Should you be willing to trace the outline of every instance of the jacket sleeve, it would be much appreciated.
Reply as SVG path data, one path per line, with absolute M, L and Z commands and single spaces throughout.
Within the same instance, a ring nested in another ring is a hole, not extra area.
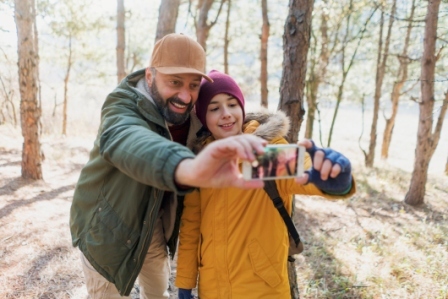
M 294 194 L 303 195 L 316 196 L 320 196 L 330 200 L 344 199 L 350 197 L 356 193 L 356 183 L 354 178 L 352 175 L 352 186 L 350 190 L 347 194 L 343 195 L 332 195 L 324 193 L 324 192 L 311 183 L 304 185 L 300 185 L 295 183 L 294 179 L 278 180 L 276 182 L 279 190 L 282 194 L 282 198 L 288 198 L 288 195 Z M 312 161 L 310 155 L 307 153 L 305 153 L 304 166 L 304 170 L 309 169 L 312 165 Z M 283 144 L 287 143 L 285 139 L 281 137 L 277 137 L 270 142 L 273 144 Z
M 196 287 L 198 272 L 198 256 L 200 237 L 201 214 L 200 195 L 200 191 L 196 190 L 195 191 L 185 196 L 184 203 L 184 208 L 181 221 L 178 254 L 176 282 L 175 283 L 178 288 L 191 289 Z
M 344 199 L 349 198 L 356 193 L 356 184 L 355 180 L 352 175 L 352 185 L 350 190 L 347 194 L 343 195 L 333 195 L 327 194 L 322 191 L 313 184 L 311 183 L 304 185 L 296 184 L 294 179 L 280 180 L 277 181 L 277 186 L 278 184 L 279 189 L 288 194 L 306 195 L 313 196 L 320 196 L 330 200 Z M 306 154 L 304 164 L 306 169 L 310 168 L 312 164 L 310 155 Z
M 139 109 L 138 110 L 136 96 L 124 90 L 119 90 L 109 95 L 102 109 L 102 119 L 101 123 L 99 144 L 101 156 L 107 161 L 122 172 L 137 181 L 164 190 L 178 191 L 180 194 L 185 193 L 177 187 L 174 181 L 174 172 L 178 164 L 185 158 L 193 158 L 194 154 L 187 148 L 177 143 L 173 142 L 166 137 L 160 136 L 164 132 L 163 128 L 158 128 L 156 124 L 148 122 Z

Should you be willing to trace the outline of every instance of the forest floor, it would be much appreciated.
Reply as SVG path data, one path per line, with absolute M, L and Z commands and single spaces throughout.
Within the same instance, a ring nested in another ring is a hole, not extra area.
M 296 220 L 301 235 L 305 241 L 305 251 L 296 260 L 301 298 L 448 298 L 448 177 L 442 174 L 429 174 L 424 205 L 415 208 L 404 204 L 403 200 L 409 186 L 411 173 L 384 162 L 377 162 L 376 167 L 368 169 L 363 166 L 362 154 L 356 148 L 339 146 L 339 150 L 347 152 L 353 162 L 358 191 L 350 200 L 332 202 L 315 197 L 296 197 Z M 87 298 L 78 250 L 72 247 L 69 230 L 69 211 L 75 184 L 93 143 L 93 136 L 83 138 L 75 137 L 43 136 L 42 143 L 45 159 L 43 165 L 44 181 L 26 181 L 21 178 L 21 131 L 2 124 L 0 130 L 0 298 Z M 132 297 L 138 298 L 137 288 Z M 173 276 L 176 268 L 173 260 Z

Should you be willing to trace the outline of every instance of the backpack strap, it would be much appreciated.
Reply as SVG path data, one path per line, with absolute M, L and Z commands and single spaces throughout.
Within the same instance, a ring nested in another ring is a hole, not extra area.
M 290 216 L 287 211 L 279 194 L 277 188 L 275 180 L 266 180 L 264 185 L 264 189 L 271 199 L 275 207 L 276 207 L 284 221 L 288 229 L 289 234 L 290 234 L 294 241 L 297 247 L 300 242 L 300 237 Z

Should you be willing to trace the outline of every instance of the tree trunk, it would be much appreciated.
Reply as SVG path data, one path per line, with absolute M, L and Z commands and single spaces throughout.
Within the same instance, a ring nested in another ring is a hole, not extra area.
M 159 14 L 156 35 L 155 42 L 156 42 L 166 35 L 175 32 L 175 29 L 178 16 L 178 12 L 180 3 L 180 0 L 161 0 L 159 8 Z
M 289 262 L 288 260 L 288 277 L 290 285 L 290 287 L 291 299 L 298 299 L 300 296 L 299 290 L 297 282 L 297 274 L 295 264 L 295 262 Z
M 215 0 L 203 0 L 199 1 L 199 5 L 198 9 L 199 11 L 199 15 L 197 21 L 195 20 L 196 34 L 198 43 L 203 47 L 206 52 L 206 44 L 209 34 L 210 30 L 216 23 L 221 11 L 223 4 L 226 0 L 221 0 L 220 6 L 217 13 L 215 20 L 209 23 L 208 20 L 208 15 L 211 8 Z
M 4 92 L 4 96 L 5 100 L 2 106 L 4 106 L 7 112 L 9 112 L 8 105 L 11 106 L 11 113 L 7 113 L 9 114 L 9 117 L 13 122 L 15 128 L 17 125 L 17 118 L 15 105 L 13 99 L 13 92 L 12 87 L 10 87 L 7 91 L 7 89 L 2 78 L 0 76 L 0 83 L 2 84 L 2 88 Z M 6 118 L 3 114 L 3 118 L 6 123 Z M 11 86 L 11 82 L 9 82 Z
M 228 54 L 230 40 L 229 39 L 229 34 L 230 18 L 231 4 L 231 0 L 227 0 L 228 5 L 227 6 L 227 11 L 225 27 L 224 46 L 224 72 L 227 74 L 229 74 L 229 65 L 228 60 L 229 52 Z
M 36 24 L 34 12 L 34 0 L 15 0 L 15 21 L 17 29 L 18 55 L 18 69 L 20 93 L 21 97 L 20 109 L 22 133 L 24 140 L 22 154 L 22 178 L 37 180 L 43 178 L 42 171 L 42 155 L 40 141 L 40 126 L 41 108 L 38 102 L 38 73 L 39 59 L 37 47 L 37 40 L 35 28 Z
M 310 42 L 308 58 L 307 80 L 305 84 L 305 97 L 307 104 L 306 122 L 305 133 L 305 138 L 312 139 L 312 134 L 316 108 L 315 104 L 317 100 L 315 98 L 317 91 L 316 84 L 317 86 L 318 76 L 317 71 L 318 57 L 316 56 L 317 46 L 318 41 L 316 35 L 312 32 Z
M 125 49 L 126 45 L 125 38 L 125 15 L 124 0 L 117 0 L 117 29 L 116 27 L 117 35 L 116 57 L 117 71 L 117 82 L 120 83 L 122 79 L 126 76 L 125 65 Z
M 435 147 L 433 143 L 432 129 L 433 121 L 434 93 L 435 63 L 436 59 L 435 54 L 435 49 L 437 36 L 438 13 L 441 0 L 428 1 L 423 48 L 423 54 L 421 60 L 421 101 L 419 104 L 419 118 L 417 139 L 414 166 L 409 189 L 405 197 L 405 203 L 412 205 L 424 204 L 425 189 L 427 177 L 428 166 Z
M 336 101 L 336 105 L 334 111 L 331 124 L 330 126 L 328 139 L 327 143 L 327 147 L 331 147 L 332 136 L 337 116 L 341 101 L 342 101 L 344 88 L 345 83 L 348 72 L 348 69 L 347 72 L 343 72 L 343 77 L 340 85 L 339 85 L 337 97 Z
M 448 177 L 448 157 L 447 160 L 445 167 L 445 175 L 447 175 Z
M 262 30 L 261 39 L 260 56 L 261 70 L 260 74 L 261 92 L 261 106 L 268 108 L 268 72 L 267 68 L 268 60 L 268 43 L 270 27 L 268 16 L 267 0 L 261 0 L 262 8 Z
M 34 35 L 34 39 L 35 51 L 38 55 L 39 52 L 39 48 L 37 24 L 36 18 L 37 14 L 36 9 L 36 4 L 35 0 L 32 0 L 32 13 L 34 21 L 33 31 Z M 40 72 L 39 65 L 38 63 L 36 70 L 36 77 L 38 92 L 38 97 L 37 102 L 38 100 L 38 105 L 41 115 L 42 100 L 41 93 L 42 87 L 41 89 Z M 39 135 L 43 134 L 42 133 L 42 124 L 41 117 L 39 117 Z M 41 153 L 41 163 L 43 159 L 44 161 L 44 155 L 42 151 Z M 39 55 L 37 61 L 39 62 Z
M 64 91 L 63 112 L 63 120 L 62 131 L 62 135 L 67 135 L 67 121 L 68 101 L 68 86 L 70 75 L 72 63 L 72 37 L 70 33 L 69 38 L 69 45 L 68 50 L 67 65 L 66 74 L 64 78 Z
M 314 73 L 313 75 L 309 77 L 310 81 L 307 85 L 306 91 L 307 91 L 306 95 L 307 107 L 308 109 L 306 115 L 306 121 L 305 138 L 310 139 L 314 138 L 313 137 L 314 123 L 316 110 L 317 108 L 317 92 L 318 88 L 317 79 L 318 81 L 317 74 Z
M 367 26 L 374 14 L 377 9 L 378 8 L 374 8 L 370 15 L 366 20 L 363 27 L 357 35 L 359 35 L 355 49 L 353 53 L 347 66 L 345 64 L 346 49 L 351 38 L 349 36 L 351 25 L 350 26 L 351 16 L 354 8 L 353 5 L 353 0 L 351 0 L 349 4 L 349 8 L 346 25 L 345 34 L 343 41 L 341 45 L 341 69 L 342 77 L 341 82 L 338 88 L 337 100 L 329 132 L 328 140 L 327 145 L 329 148 L 331 145 L 331 141 L 335 123 L 337 116 L 338 110 L 341 102 L 343 98 L 344 87 L 346 79 L 350 70 L 353 65 L 358 50 L 361 42 L 367 29 Z
M 394 83 L 393 88 L 391 95 L 391 101 L 392 105 L 391 116 L 387 118 L 383 135 L 383 140 L 382 144 L 381 155 L 383 159 L 387 159 L 390 145 L 392 137 L 393 130 L 396 118 L 398 111 L 400 95 L 401 91 L 408 76 L 408 66 L 410 62 L 407 52 L 408 50 L 411 32 L 413 27 L 412 24 L 414 16 L 415 8 L 415 0 L 413 0 L 410 14 L 409 21 L 404 44 L 402 53 L 399 58 L 399 64 L 400 64 L 397 77 L 397 81 Z
M 329 55 L 328 46 L 329 42 L 328 37 L 328 27 L 327 25 L 328 13 L 326 9 L 323 9 L 321 17 L 321 24 L 320 28 L 321 34 L 321 51 L 317 61 L 313 62 L 315 66 L 317 63 L 317 71 L 313 65 L 313 71 L 311 75 L 310 73 L 309 91 L 306 98 L 307 102 L 308 110 L 307 114 L 306 125 L 305 138 L 312 139 L 313 135 L 315 114 L 316 113 L 318 92 L 320 83 L 325 79 L 327 69 L 329 61 Z
M 311 20 L 314 0 L 289 0 L 289 9 L 284 28 L 283 41 L 284 54 L 283 59 L 283 70 L 280 85 L 280 99 L 278 109 L 284 111 L 291 121 L 291 129 L 288 135 L 289 142 L 295 143 L 298 139 L 298 135 L 305 112 L 303 105 L 303 99 L 306 75 L 307 61 L 311 29 Z
M 204 0 L 203 2 L 202 0 L 202 5 L 199 9 L 199 16 L 196 28 L 197 41 L 204 49 L 206 52 L 206 44 L 211 26 L 207 24 L 208 14 L 209 11 L 212 5 L 214 0 Z
M 290 143 L 294 143 L 298 141 L 298 136 L 305 111 L 303 107 L 303 99 L 306 75 L 307 57 L 309 46 L 311 30 L 311 20 L 314 2 L 311 0 L 290 0 L 288 15 L 285 22 L 283 38 L 283 47 L 284 51 L 283 62 L 283 70 L 280 86 L 280 99 L 278 109 L 284 111 L 291 121 L 291 129 L 287 136 Z M 288 263 L 288 270 L 290 281 L 291 298 L 298 298 L 299 293 L 298 289 L 296 269 L 294 263 Z
M 377 127 L 381 94 L 382 96 L 382 91 L 381 91 L 385 73 L 387 64 L 392 26 L 393 25 L 396 5 L 396 0 L 394 0 L 391 10 L 389 21 L 388 31 L 383 52 L 382 47 L 382 42 L 383 20 L 384 11 L 383 13 L 382 11 L 380 31 L 381 29 L 379 40 L 378 59 L 377 70 L 375 84 L 374 105 L 373 116 L 370 135 L 369 151 L 365 158 L 365 163 L 367 167 L 373 167 L 374 160 L 375 156 L 376 142 L 377 138 Z
M 379 102 L 381 95 L 381 90 L 384 73 L 382 73 L 382 64 L 383 40 L 384 16 L 384 10 L 381 11 L 380 25 L 380 29 L 378 43 L 377 62 L 376 69 L 375 88 L 373 101 L 373 114 L 371 126 L 369 145 L 369 149 L 365 157 L 365 165 L 372 168 L 374 159 L 376 140 L 376 130 L 378 118 L 379 108 Z

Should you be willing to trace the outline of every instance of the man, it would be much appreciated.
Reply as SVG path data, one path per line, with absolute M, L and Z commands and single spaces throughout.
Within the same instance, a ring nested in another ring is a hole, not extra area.
M 266 142 L 252 135 L 240 136 L 217 142 L 196 156 L 187 148 L 199 129 L 200 123 L 191 111 L 197 99 L 201 78 L 211 80 L 205 73 L 205 52 L 197 42 L 182 34 L 170 34 L 161 39 L 154 47 L 150 65 L 147 69 L 138 71 L 126 77 L 113 92 L 109 94 L 102 108 L 100 128 L 88 161 L 82 171 L 76 187 L 70 213 L 70 226 L 73 245 L 79 247 L 88 291 L 91 298 L 121 298 L 129 295 L 137 278 L 139 279 L 141 298 L 168 298 L 168 281 L 170 273 L 167 246 L 170 254 L 174 256 L 182 204 L 177 199 L 193 189 L 189 186 L 202 187 L 226 187 L 255 188 L 263 186 L 262 182 L 245 182 L 238 170 L 237 158 L 254 160 L 254 151 L 261 153 Z

